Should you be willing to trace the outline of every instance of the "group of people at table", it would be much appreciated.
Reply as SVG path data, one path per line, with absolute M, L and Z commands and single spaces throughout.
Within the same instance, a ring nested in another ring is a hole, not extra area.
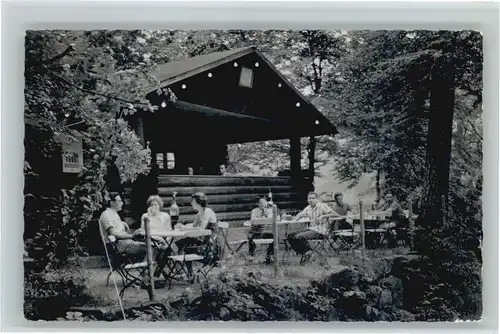
M 174 240 L 169 237 L 157 237 L 170 231 L 187 231 L 204 230 L 218 224 L 215 212 L 208 207 L 208 198 L 204 193 L 198 192 L 192 195 L 191 206 L 197 213 L 192 223 L 173 225 L 169 214 L 160 210 L 164 203 L 160 196 L 156 195 L 150 196 L 147 201 L 148 211 L 141 216 L 141 228 L 132 232 L 127 224 L 121 218 L 118 213 L 122 208 L 124 203 L 119 193 L 111 193 L 106 209 L 100 216 L 99 223 L 104 242 L 110 242 L 110 236 L 114 237 L 117 250 L 134 260 L 142 261 L 146 258 L 145 224 L 148 220 L 152 239 L 158 249 L 153 250 L 154 255 L 159 254 L 159 248 L 166 254 L 171 255 L 188 251 L 195 252 L 197 247 L 207 240 L 202 237 L 198 238 L 190 237 L 188 232 L 185 237 L 178 237 Z M 307 239 L 319 239 L 324 237 L 328 232 L 325 228 L 324 220 L 330 217 L 348 217 L 353 211 L 353 207 L 343 201 L 342 193 L 335 194 L 333 206 L 320 201 L 316 192 L 309 192 L 307 200 L 309 205 L 290 220 L 293 221 L 300 221 L 304 219 L 309 222 L 308 227 L 302 230 L 288 235 L 287 240 L 291 247 L 296 253 L 307 256 L 313 251 Z M 379 228 L 389 228 L 401 222 L 404 217 L 404 212 L 394 196 L 390 193 L 385 195 L 385 201 L 375 203 L 373 208 L 377 210 L 377 214 L 385 215 L 390 217 L 389 221 L 380 224 Z M 274 238 L 271 233 L 264 232 L 264 224 L 252 224 L 248 236 L 249 257 L 252 261 L 256 248 L 255 239 Z M 260 218 L 271 218 L 272 212 L 269 208 L 268 200 L 264 197 L 259 199 L 257 207 L 251 211 L 251 222 Z M 272 263 L 274 247 L 272 243 L 267 248 L 266 263 Z M 186 262 L 188 273 L 193 274 L 190 266 Z
M 339 219 L 335 220 L 335 224 L 329 224 L 328 218 L 343 218 L 354 217 L 353 212 L 353 207 L 349 204 L 344 202 L 342 193 L 335 193 L 332 205 L 321 202 L 315 192 L 309 192 L 307 200 L 309 205 L 290 220 L 290 223 L 297 222 L 304 220 L 308 222 L 307 228 L 287 235 L 286 240 L 292 249 L 298 254 L 303 255 L 305 259 L 309 258 L 313 250 L 309 242 L 312 239 L 323 239 L 332 231 L 340 229 L 342 223 L 349 225 L 352 230 L 352 222 L 348 223 L 347 219 Z M 375 215 L 390 218 L 377 225 L 379 229 L 387 230 L 396 226 L 405 220 L 405 215 L 400 205 L 394 196 L 390 193 L 385 195 L 385 200 L 379 200 L 372 206 Z M 253 241 L 255 239 L 269 239 L 273 238 L 273 234 L 268 232 L 264 232 L 264 224 L 251 224 L 250 232 L 248 237 L 249 245 L 250 260 L 253 260 L 254 253 L 256 245 Z M 251 217 L 251 222 L 264 218 L 270 218 L 271 211 L 267 210 L 268 204 L 266 198 L 259 199 L 259 207 L 252 210 Z M 274 244 L 269 244 L 266 255 L 266 263 L 271 263 L 273 260 Z

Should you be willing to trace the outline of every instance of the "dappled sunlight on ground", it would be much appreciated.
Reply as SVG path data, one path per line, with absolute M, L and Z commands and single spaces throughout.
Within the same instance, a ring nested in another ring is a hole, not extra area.
M 288 253 L 283 262 L 283 247 L 280 247 L 279 257 L 280 261 L 279 272 L 276 276 L 274 265 L 265 265 L 265 258 L 266 246 L 257 247 L 255 256 L 253 261 L 248 261 L 248 247 L 244 245 L 239 252 L 231 256 L 227 253 L 224 261 L 210 271 L 208 275 L 209 279 L 216 279 L 222 276 L 240 278 L 252 276 L 263 282 L 273 284 L 293 286 L 307 286 L 311 280 L 319 280 L 334 272 L 340 271 L 347 266 L 352 265 L 352 251 L 343 251 L 333 256 L 322 256 L 314 255 L 307 264 L 300 265 L 300 257 L 292 252 Z M 94 306 L 119 307 L 117 295 L 112 278 L 106 287 L 106 278 L 109 272 L 108 267 L 103 268 L 88 268 L 84 270 L 88 273 L 87 286 L 90 293 L 95 297 Z M 178 299 L 187 289 L 195 293 L 200 290 L 200 283 L 191 285 L 184 281 L 174 281 L 171 288 L 165 287 L 158 287 L 155 291 L 155 300 L 160 301 L 167 300 L 172 301 Z M 147 290 L 136 287 L 126 289 L 123 302 L 125 306 L 135 305 L 149 301 Z M 229 234 L 229 240 L 245 240 L 248 232 L 248 228 L 231 228 Z M 372 258 L 384 257 L 399 253 L 401 250 L 368 250 L 367 255 Z M 116 274 L 118 291 L 121 287 L 121 278 Z
M 250 265 L 244 257 L 240 257 L 228 260 L 222 263 L 220 267 L 213 268 L 208 275 L 211 279 L 216 279 L 222 273 L 235 277 L 244 277 L 253 276 L 263 282 L 280 284 L 292 286 L 295 285 L 307 285 L 312 280 L 320 279 L 333 272 L 338 271 L 346 266 L 340 265 L 338 258 L 329 258 L 327 264 L 319 263 L 314 259 L 309 263 L 302 266 L 297 265 L 300 259 L 297 255 L 291 259 L 289 264 L 284 264 L 280 266 L 280 274 L 275 277 L 275 270 L 273 265 L 266 265 L 262 263 L 264 259 L 264 255 L 262 255 L 262 261 Z M 106 278 L 109 272 L 109 268 L 96 268 L 94 269 L 86 269 L 88 274 L 87 285 L 88 290 L 95 299 L 92 306 L 119 307 L 118 297 L 113 283 L 113 279 L 110 279 L 110 283 L 106 287 Z M 155 299 L 159 301 L 164 300 L 176 300 L 188 289 L 194 292 L 200 289 L 199 283 L 191 285 L 186 282 L 178 281 L 174 281 L 171 288 L 166 287 L 162 287 L 155 289 Z M 123 303 L 125 307 L 142 303 L 147 302 L 149 299 L 147 291 L 138 287 L 131 287 L 126 290 L 124 296 Z M 121 280 L 116 274 L 116 281 L 119 291 L 121 287 Z

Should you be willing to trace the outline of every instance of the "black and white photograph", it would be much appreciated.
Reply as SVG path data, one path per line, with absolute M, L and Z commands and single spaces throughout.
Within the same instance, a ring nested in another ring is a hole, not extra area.
M 197 321 L 444 322 L 481 319 L 483 312 L 482 246 L 483 242 L 483 34 L 474 30 L 27 30 L 24 43 L 24 318 L 31 321 L 81 322 L 160 321 Z

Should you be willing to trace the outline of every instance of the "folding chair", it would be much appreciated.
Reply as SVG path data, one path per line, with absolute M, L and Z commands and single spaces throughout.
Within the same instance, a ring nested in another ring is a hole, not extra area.
M 226 254 L 224 250 L 223 254 L 223 258 L 228 257 L 228 258 L 238 254 L 238 253 L 242 248 L 242 247 L 248 243 L 248 239 L 231 241 L 228 240 L 229 234 L 229 223 L 227 222 L 218 222 L 218 233 L 223 239 L 224 244 L 224 248 L 227 248 L 230 253 L 231 254 Z
M 361 247 L 361 233 L 353 229 L 346 230 L 338 230 L 332 232 L 332 240 L 339 245 L 336 251 L 339 255 L 341 251 L 347 251 L 357 248 Z
M 199 246 L 188 246 L 190 251 L 197 250 L 194 252 L 188 252 L 188 249 L 184 249 L 184 254 L 168 256 L 168 262 L 166 266 L 169 268 L 170 274 L 166 275 L 164 270 L 164 275 L 170 287 L 171 287 L 173 279 L 178 278 L 183 273 L 189 278 L 192 284 L 196 278 L 200 274 L 207 278 L 208 274 L 218 263 L 218 259 L 220 252 L 220 246 L 218 248 L 217 233 L 212 233 L 208 236 L 205 230 L 194 230 L 188 232 L 186 236 L 190 238 L 207 237 Z M 188 268 L 188 263 L 194 270 L 190 274 Z
M 261 246 L 265 246 L 269 247 L 269 245 L 273 244 L 274 240 L 274 238 L 254 238 L 253 241 L 256 246 L 256 248 Z M 272 235 L 273 233 L 272 228 L 272 224 L 267 224 L 263 226 L 261 234 L 263 234 L 267 233 Z M 270 218 L 269 219 L 272 223 L 272 218 Z
M 332 247 L 333 242 L 331 239 L 331 233 L 333 228 L 332 224 L 336 221 L 326 218 L 317 224 L 320 225 L 320 229 L 326 233 L 322 233 L 322 238 L 310 239 L 309 242 L 313 244 L 312 251 L 324 258 L 328 256 L 328 247 Z
M 285 225 L 284 234 L 282 239 L 283 241 L 284 250 L 282 258 L 282 262 L 285 262 L 285 258 L 287 258 L 291 253 L 292 249 L 287 238 L 291 234 L 305 229 L 308 228 L 309 224 L 308 222 L 300 222 L 302 223 L 286 224 Z M 292 217 L 296 216 L 302 210 L 282 210 L 282 217 L 286 215 L 288 215 Z M 293 225 L 292 231 L 290 231 L 290 229 Z
M 122 283 L 122 287 L 119 293 L 119 297 L 123 298 L 125 290 L 131 286 L 141 284 L 143 281 L 143 277 L 146 270 L 148 270 L 148 265 L 146 261 L 138 262 L 133 262 L 129 255 L 120 253 L 117 246 L 117 239 L 111 235 L 108 238 L 108 242 L 106 243 L 104 238 L 102 238 L 110 266 L 110 271 L 106 280 L 106 286 L 108 286 L 111 275 L 116 272 L 121 277 Z

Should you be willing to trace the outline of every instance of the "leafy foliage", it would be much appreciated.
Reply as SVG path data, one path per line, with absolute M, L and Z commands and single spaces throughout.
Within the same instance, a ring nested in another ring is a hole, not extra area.
M 109 169 L 117 171 L 120 183 L 133 182 L 139 174 L 148 174 L 150 162 L 150 149 L 144 147 L 135 133 L 122 118 L 138 111 L 154 112 L 155 108 L 143 99 L 146 88 L 156 83 L 150 74 L 154 70 L 156 57 L 151 57 L 151 46 L 145 42 L 152 40 L 152 36 L 140 31 L 29 31 L 26 36 L 26 58 L 25 119 L 26 125 L 25 148 L 25 198 L 25 219 L 28 253 L 45 265 L 55 264 L 67 254 L 68 247 L 78 245 L 86 231 L 87 224 L 101 206 L 107 195 L 106 183 Z M 60 170 L 61 137 L 67 140 L 82 139 L 84 148 L 84 165 L 78 178 L 72 178 L 61 173 L 59 182 L 51 182 L 55 170 Z M 58 189 L 67 189 L 61 195 Z
M 253 276 L 232 278 L 228 275 L 218 280 L 206 282 L 202 288 L 202 296 L 193 299 L 185 298 L 181 307 L 187 310 L 187 319 L 198 320 L 283 321 L 371 321 L 378 320 L 407 321 L 412 318 L 408 314 L 392 305 L 389 298 L 384 305 L 379 302 L 380 294 L 368 295 L 365 291 L 379 285 L 373 275 L 353 268 L 344 270 L 328 275 L 325 279 L 311 282 L 311 284 L 303 287 L 284 284 L 279 285 L 265 282 Z M 379 288 L 379 292 L 385 291 Z
M 436 220 L 436 216 L 426 216 L 427 220 L 433 220 L 432 224 L 426 223 L 422 232 L 417 235 L 417 248 L 423 257 L 432 264 L 422 300 L 429 300 L 429 305 L 421 304 L 418 313 L 427 312 L 428 317 L 449 320 L 457 317 L 474 318 L 480 313 L 480 251 L 478 247 L 482 220 L 480 199 L 482 178 L 481 173 L 482 151 L 480 92 L 482 64 L 481 37 L 479 33 L 470 31 L 381 31 L 377 32 L 361 32 L 353 34 L 353 48 L 347 57 L 343 71 L 346 75 L 344 88 L 331 87 L 332 93 L 338 93 L 342 98 L 338 104 L 345 114 L 344 144 L 339 145 L 337 170 L 340 180 L 356 182 L 362 172 L 382 171 L 385 176 L 385 187 L 402 199 L 412 197 L 422 217 L 429 203 L 429 185 L 426 181 L 432 167 L 427 162 L 439 138 L 429 136 L 430 123 L 441 117 L 444 111 L 432 106 L 432 70 L 441 59 L 445 59 L 448 72 L 455 74 L 453 84 L 455 91 L 453 130 L 451 138 L 441 139 L 451 141 L 451 150 L 449 202 L 445 223 Z M 472 295 L 465 304 L 473 306 L 467 310 L 454 299 Z M 436 313 L 428 313 L 430 307 L 435 307 L 438 300 L 444 308 Z M 433 102 L 441 103 L 438 96 Z
M 432 32 L 428 31 L 365 31 L 352 34 L 351 50 L 344 60 L 342 85 L 336 85 L 326 88 L 331 98 L 342 112 L 344 120 L 346 143 L 339 146 L 338 154 L 337 175 L 341 180 L 356 182 L 362 172 L 381 171 L 385 174 L 386 186 L 401 198 L 413 197 L 417 201 L 421 195 L 422 180 L 426 176 L 427 127 L 430 109 L 431 69 L 435 60 L 447 52 L 450 42 L 454 45 L 453 65 L 457 73 L 455 81 L 457 88 L 463 89 L 458 99 L 471 96 L 479 102 L 481 98 L 477 86 L 481 81 L 481 39 L 479 33 L 468 31 L 455 32 L 441 31 Z
M 24 315 L 27 320 L 54 320 L 58 317 L 65 314 L 67 308 L 72 306 L 83 305 L 91 301 L 93 299 L 86 289 L 85 282 L 85 274 L 80 270 L 67 270 L 50 273 L 41 273 L 30 271 L 25 271 L 24 284 Z

